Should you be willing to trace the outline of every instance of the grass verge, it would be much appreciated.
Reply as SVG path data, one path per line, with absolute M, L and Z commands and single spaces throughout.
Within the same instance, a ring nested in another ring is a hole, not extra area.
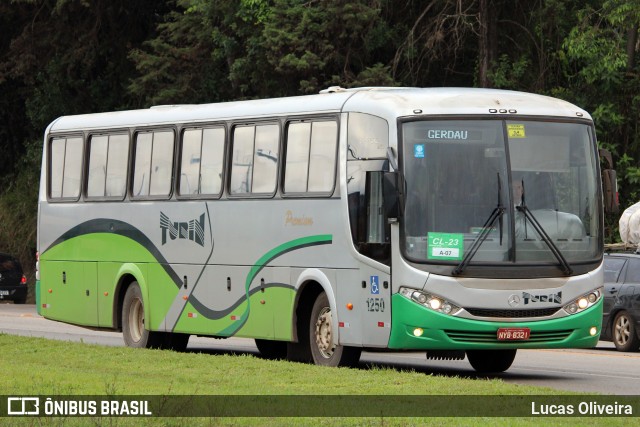
M 66 395 L 143 395 L 335 395 L 354 396 L 369 395 L 376 396 L 399 395 L 423 396 L 492 395 L 525 395 L 550 396 L 565 394 L 552 389 L 509 384 L 497 379 L 469 379 L 427 375 L 422 373 L 385 368 L 357 369 L 329 368 L 283 361 L 272 361 L 246 355 L 217 355 L 110 347 L 0 334 L 0 362 L 5 374 L 0 377 L 0 394 L 53 396 Z M 276 418 L 265 412 L 264 417 L 226 418 L 8 418 L 0 419 L 0 424 L 17 425 L 106 425 L 110 426 L 143 425 L 314 425 L 328 422 L 332 425 L 394 426 L 399 425 L 471 425 L 488 422 L 500 425 L 538 425 L 543 422 L 559 425 L 628 425 L 629 418 L 470 418 L 408 418 L 369 417 L 361 418 Z

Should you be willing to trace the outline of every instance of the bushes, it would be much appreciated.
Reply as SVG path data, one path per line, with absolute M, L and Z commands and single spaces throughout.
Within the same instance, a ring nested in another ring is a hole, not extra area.
M 27 153 L 17 162 L 16 171 L 12 176 L 2 177 L 2 186 L 0 192 L 0 252 L 6 252 L 18 258 L 22 265 L 24 273 L 28 280 L 29 290 L 28 302 L 33 302 L 34 298 L 35 270 L 35 258 L 37 231 L 37 205 L 41 158 L 41 141 L 35 141 L 27 145 Z

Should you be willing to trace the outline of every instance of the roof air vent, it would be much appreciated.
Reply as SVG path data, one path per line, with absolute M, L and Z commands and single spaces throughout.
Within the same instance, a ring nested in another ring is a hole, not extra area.
M 339 86 L 332 86 L 328 88 L 320 91 L 319 93 L 323 94 L 326 93 L 332 93 L 344 91 L 345 89 Z

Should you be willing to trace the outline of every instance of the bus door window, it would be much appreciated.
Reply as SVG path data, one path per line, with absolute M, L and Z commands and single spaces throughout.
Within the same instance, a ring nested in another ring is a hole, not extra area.
M 386 153 L 389 146 L 389 126 L 386 120 L 376 116 L 362 113 L 349 113 L 347 136 L 347 187 L 350 225 L 354 245 L 359 252 L 382 262 L 388 262 L 387 244 L 381 251 L 379 246 L 367 244 L 367 212 L 365 192 L 367 171 L 380 171 L 388 168 L 387 154 Z

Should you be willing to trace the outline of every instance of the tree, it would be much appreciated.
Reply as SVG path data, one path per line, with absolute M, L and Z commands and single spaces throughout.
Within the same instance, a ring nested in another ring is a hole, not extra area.
M 640 135 L 636 120 L 640 112 L 640 80 L 635 62 L 635 30 L 640 20 L 640 1 L 630 1 L 612 0 L 603 2 L 600 8 L 587 6 L 579 12 L 579 21 L 567 36 L 564 45 L 567 59 L 566 68 L 566 88 L 561 91 L 570 94 L 592 114 L 597 125 L 599 142 L 601 146 L 610 150 L 618 162 L 620 182 L 620 192 L 623 206 L 635 203 L 639 195 L 640 171 L 638 164 L 640 157 Z
M 40 175 L 42 136 L 47 125 L 58 116 L 69 114 L 94 112 L 126 108 L 133 103 L 125 90 L 134 70 L 133 64 L 127 60 L 128 51 L 153 34 L 158 16 L 164 14 L 165 3 L 147 0 L 13 0 L 9 2 L 0 2 L 0 21 L 3 30 L 0 34 L 0 128 L 0 220 L 5 226 L 0 229 L 0 251 L 7 251 L 18 255 L 30 281 L 33 276 L 38 184 Z

